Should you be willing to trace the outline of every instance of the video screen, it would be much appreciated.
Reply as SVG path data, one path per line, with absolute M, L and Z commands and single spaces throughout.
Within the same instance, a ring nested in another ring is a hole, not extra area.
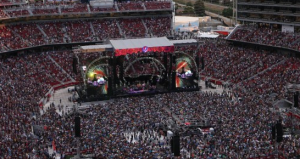
M 176 84 L 176 88 L 194 88 L 196 84 L 194 81 L 195 78 L 194 74 L 193 67 L 189 58 L 187 58 L 181 57 L 176 60 L 176 76 L 175 80 Z
M 97 93 L 95 94 L 107 94 L 108 86 L 108 81 L 107 74 L 108 70 L 107 66 L 102 66 L 98 65 L 88 70 L 87 75 L 87 83 L 88 87 L 96 87 Z M 94 89 L 95 91 L 95 88 Z

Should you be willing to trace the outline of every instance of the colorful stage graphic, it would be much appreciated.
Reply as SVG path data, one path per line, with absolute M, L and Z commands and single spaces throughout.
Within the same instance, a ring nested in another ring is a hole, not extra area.
M 107 72 L 107 66 L 96 65 L 88 70 L 87 75 L 87 82 L 88 86 L 97 87 L 100 89 L 97 92 L 101 94 L 107 94 L 108 87 Z
M 176 84 L 176 88 L 183 88 L 187 87 L 191 85 L 191 81 L 192 80 L 193 73 L 191 69 L 192 68 L 191 61 L 188 57 L 181 57 L 176 60 L 176 76 L 175 80 Z

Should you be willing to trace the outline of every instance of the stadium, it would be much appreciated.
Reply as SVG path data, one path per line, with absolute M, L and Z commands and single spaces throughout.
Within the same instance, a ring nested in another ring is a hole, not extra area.
M 21 0 L 0 0 L 0 148 L 0 159 L 60 159 L 93 158 L 97 159 L 120 158 L 137 158 L 170 159 L 175 158 L 219 159 L 223 158 L 234 159 L 300 159 L 300 119 L 299 102 L 300 80 L 300 48 L 299 19 L 300 3 L 295 0 L 243 0 L 233 1 L 236 9 L 233 30 L 224 35 L 215 33 L 198 36 L 192 32 L 179 32 L 174 30 L 175 2 L 169 0 L 137 1 L 84 0 L 80 1 L 68 0 L 29 1 Z

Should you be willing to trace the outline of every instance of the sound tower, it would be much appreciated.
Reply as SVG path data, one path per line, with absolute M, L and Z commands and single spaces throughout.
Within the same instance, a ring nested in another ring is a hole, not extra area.
M 173 60 L 174 56 L 171 54 L 169 54 L 170 59 L 169 64 L 169 73 L 168 74 L 170 75 L 172 71 L 173 62 L 174 58 Z
M 164 53 L 163 58 L 163 62 L 164 66 L 166 69 L 167 71 L 167 55 L 168 54 Z
M 173 138 L 173 136 L 170 141 L 171 148 L 171 152 L 174 153 Z
M 172 90 L 176 90 L 176 72 L 173 71 L 172 74 L 172 83 L 171 88 Z
M 202 71 L 205 67 L 204 61 L 204 57 L 201 57 L 202 69 Z
M 277 140 L 275 141 L 280 142 L 283 140 L 283 128 L 281 123 L 279 121 L 276 125 L 277 136 Z
M 276 127 L 274 125 L 271 127 L 272 131 L 272 139 L 275 140 L 276 138 Z
M 119 82 L 118 75 L 117 77 L 116 64 L 116 60 L 115 55 L 112 59 L 113 70 L 113 74 L 114 84 L 118 84 Z
M 165 52 L 163 55 L 163 63 L 166 70 L 165 71 L 163 78 L 164 79 L 166 80 L 168 72 L 167 61 L 167 55 Z
M 173 64 L 177 65 L 176 64 L 176 56 L 174 54 L 172 60 Z
M 81 137 L 80 132 L 80 117 L 75 117 L 75 137 Z
M 176 135 L 177 136 L 173 136 L 173 146 L 174 156 L 180 156 L 180 136 Z
M 294 97 L 294 107 L 298 108 L 299 106 L 299 92 L 295 92 Z
M 112 82 L 112 78 L 110 77 L 108 77 L 108 92 L 107 92 L 109 96 L 112 96 L 113 95 Z
M 200 61 L 198 54 L 195 58 L 196 63 L 198 70 L 200 67 L 200 63 L 199 59 Z
M 73 70 L 74 74 L 77 74 L 77 61 L 76 57 L 73 57 L 73 64 L 72 62 Z
M 121 63 L 120 66 L 120 78 L 123 82 L 123 76 L 124 72 L 123 63 Z

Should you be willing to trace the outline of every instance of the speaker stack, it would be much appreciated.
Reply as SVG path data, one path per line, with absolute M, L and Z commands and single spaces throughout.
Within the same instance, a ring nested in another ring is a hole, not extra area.
M 276 140 L 277 142 L 281 142 L 283 139 L 283 128 L 281 123 L 279 121 L 276 125 L 277 136 Z
M 120 65 L 120 80 L 123 80 L 124 71 L 123 64 L 122 62 Z
M 173 136 L 173 150 L 174 156 L 180 156 L 180 137 L 178 136 Z
M 199 59 L 200 61 L 198 54 L 195 58 L 196 63 L 198 70 L 200 67 L 200 63 Z
M 80 117 L 75 117 L 75 137 L 81 137 L 80 132 Z
M 203 70 L 205 68 L 204 57 L 201 57 L 202 69 Z
M 176 72 L 173 71 L 172 74 L 172 83 L 171 88 L 172 90 L 176 90 Z
M 111 96 L 113 95 L 112 82 L 112 78 L 110 77 L 108 77 L 108 95 Z
M 72 62 L 73 70 L 74 74 L 77 74 L 77 61 L 76 57 L 73 57 L 73 64 Z
M 298 108 L 299 106 L 299 92 L 296 92 L 294 95 L 294 107 Z
M 277 122 L 276 124 L 272 126 L 272 139 L 275 140 L 275 138 L 277 142 L 282 142 L 283 138 L 283 127 L 281 123 L 282 122 Z

